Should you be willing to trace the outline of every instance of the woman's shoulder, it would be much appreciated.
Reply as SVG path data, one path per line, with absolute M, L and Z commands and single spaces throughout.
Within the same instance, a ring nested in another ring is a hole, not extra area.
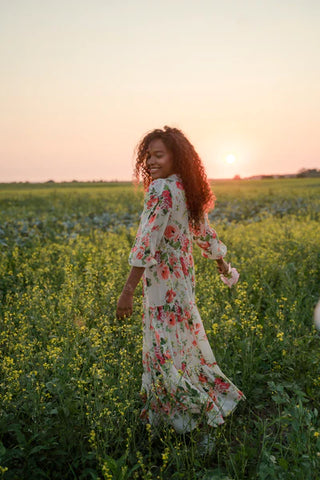
M 180 178 L 177 174 L 173 174 L 165 178 L 160 178 L 152 181 L 150 184 L 148 189 L 149 193 L 152 193 L 157 195 L 161 195 L 161 193 L 165 190 L 169 190 L 167 191 L 172 192 L 177 189 L 183 189 L 183 186 Z

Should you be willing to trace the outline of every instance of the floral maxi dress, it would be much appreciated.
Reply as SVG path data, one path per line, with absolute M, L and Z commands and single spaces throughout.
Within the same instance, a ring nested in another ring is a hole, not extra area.
M 131 250 L 129 260 L 130 266 L 145 267 L 143 278 L 143 369 L 141 395 L 144 402 L 141 418 L 154 426 L 162 422 L 168 422 L 179 433 L 190 431 L 202 422 L 214 426 L 224 422 L 223 418 L 232 412 L 244 395 L 223 373 L 217 364 L 206 335 L 200 315 L 195 302 L 195 280 L 192 247 L 193 240 L 202 250 L 202 255 L 210 259 L 217 259 L 225 256 L 227 249 L 210 226 L 206 215 L 197 235 L 190 227 L 184 189 L 179 175 L 173 174 L 166 178 L 154 180 L 150 185 L 145 195 L 144 206 L 134 245 Z

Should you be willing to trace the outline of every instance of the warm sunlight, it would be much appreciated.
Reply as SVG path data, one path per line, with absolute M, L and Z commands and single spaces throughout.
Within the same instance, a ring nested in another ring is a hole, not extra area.
M 228 164 L 232 164 L 234 163 L 236 159 L 235 155 L 231 154 L 229 154 L 225 157 L 227 158 L 225 159 Z

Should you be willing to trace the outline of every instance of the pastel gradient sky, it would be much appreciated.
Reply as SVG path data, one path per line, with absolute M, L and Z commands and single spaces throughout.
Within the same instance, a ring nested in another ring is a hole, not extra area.
M 297 172 L 301 168 L 320 168 L 320 0 L 157 0 L 11 0 L 0 4 L 0 66 L 1 70 L 0 109 L 0 182 L 62 180 L 132 180 L 133 148 L 146 131 L 166 125 L 182 128 L 202 158 L 210 178 L 216 178 Z M 229 154 L 236 156 L 234 163 L 228 164 L 225 157 Z

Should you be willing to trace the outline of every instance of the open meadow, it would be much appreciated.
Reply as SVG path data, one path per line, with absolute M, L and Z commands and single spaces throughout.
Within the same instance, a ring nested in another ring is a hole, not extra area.
M 141 284 L 137 290 L 133 317 L 120 321 L 115 318 L 116 303 L 129 269 L 128 256 L 135 237 L 143 202 L 143 191 L 125 183 L 0 184 L 0 478 L 13 479 L 97 479 L 272 480 L 320 479 L 320 335 L 312 324 L 313 309 L 320 295 L 320 178 L 214 182 L 212 188 L 217 198 L 215 210 L 210 214 L 211 222 L 228 248 L 227 260 L 240 271 L 240 281 L 231 291 L 220 281 L 215 263 L 202 257 L 198 248 L 194 247 L 197 304 L 213 351 L 222 370 L 244 392 L 246 399 L 217 431 L 214 453 L 200 456 L 198 430 L 184 436 L 165 428 L 158 439 L 139 420 L 141 405 L 139 394 L 142 369 Z

